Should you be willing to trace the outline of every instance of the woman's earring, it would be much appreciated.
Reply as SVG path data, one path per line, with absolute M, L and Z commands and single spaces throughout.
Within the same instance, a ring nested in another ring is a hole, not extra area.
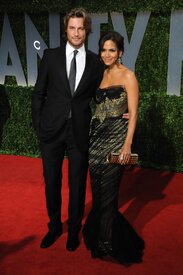
M 117 64 L 122 64 L 121 56 L 119 56 L 117 62 L 119 63 Z

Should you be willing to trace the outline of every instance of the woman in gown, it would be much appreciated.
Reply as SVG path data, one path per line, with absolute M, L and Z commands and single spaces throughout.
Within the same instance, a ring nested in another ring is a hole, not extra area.
M 109 153 L 114 152 L 120 152 L 120 159 L 122 164 L 127 164 L 129 160 L 131 151 L 131 147 L 137 119 L 138 99 L 138 82 L 133 72 L 120 63 L 121 57 L 124 51 L 124 46 L 123 37 L 115 31 L 111 31 L 99 39 L 99 54 L 106 67 L 102 81 L 96 93 L 96 110 L 91 125 L 91 140 L 89 155 L 89 163 L 93 201 L 92 204 L 92 209 L 87 218 L 83 230 L 83 235 L 86 246 L 91 252 L 92 257 L 97 257 L 102 258 L 107 255 L 111 256 L 122 264 L 127 264 L 142 261 L 144 242 L 137 234 L 133 228 L 118 210 L 118 196 L 119 186 L 124 169 L 124 166 L 119 164 L 110 164 L 106 163 L 106 158 Z M 128 111 L 129 115 L 129 120 L 127 124 L 123 114 Z

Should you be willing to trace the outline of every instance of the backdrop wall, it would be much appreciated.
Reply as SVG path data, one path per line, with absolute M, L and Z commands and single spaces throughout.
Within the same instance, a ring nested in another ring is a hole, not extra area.
M 148 23 L 142 41 L 135 64 L 135 71 L 139 82 L 140 90 L 139 119 L 134 142 L 134 151 L 139 153 L 140 160 L 139 164 L 143 166 L 169 169 L 177 171 L 183 171 L 183 137 L 183 97 L 182 70 L 181 74 L 179 96 L 171 95 L 167 95 L 167 80 L 169 61 L 171 18 L 173 12 L 183 14 L 183 5 L 182 1 L 134 1 L 79 1 L 84 2 L 83 6 L 92 14 L 102 14 L 107 13 L 107 23 L 100 24 L 100 33 L 104 32 L 111 29 L 115 29 L 111 14 L 116 12 L 124 17 L 126 29 L 129 41 L 132 43 L 132 36 L 136 19 L 138 14 L 146 12 L 150 12 Z M 30 108 L 30 100 L 33 87 L 22 87 L 17 85 L 17 80 L 15 76 L 7 75 L 4 80 L 0 88 L 0 153 L 11 154 L 34 156 L 39 156 L 38 142 L 32 127 Z M 27 63 L 25 21 L 25 11 L 31 19 L 36 28 L 46 44 L 49 45 L 50 36 L 49 33 L 49 13 L 59 12 L 60 18 L 72 7 L 72 1 L 53 1 L 52 5 L 49 1 L 34 1 L 18 1 L 15 6 L 15 1 L 1 1 L 0 8 L 0 53 L 2 50 L 2 37 L 4 20 L 6 11 L 9 20 L 12 32 L 14 38 L 26 81 L 27 81 Z M 11 51 L 6 61 L 6 65 L 12 66 Z M 40 58 L 38 55 L 37 62 L 39 64 Z M 183 38 L 183 31 L 181 36 L 179 32 L 179 36 Z M 2 57 L 0 63 L 0 68 L 2 65 Z

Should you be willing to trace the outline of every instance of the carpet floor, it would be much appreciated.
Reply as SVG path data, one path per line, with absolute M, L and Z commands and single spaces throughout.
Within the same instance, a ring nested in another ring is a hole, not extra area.
M 67 210 L 68 206 L 67 161 L 65 158 L 63 168 L 64 172 L 62 192 L 63 205 L 62 208 L 62 220 L 64 224 L 64 234 L 59 238 L 55 244 L 48 249 L 40 249 L 40 243 L 47 230 L 47 224 L 48 220 L 46 211 L 41 160 L 37 158 L 22 157 L 5 155 L 0 155 L 0 275 L 17 275 L 53 275 L 88 275 L 92 274 L 101 275 L 116 275 L 120 274 L 139 275 L 183 275 L 183 174 L 151 169 L 143 169 L 136 167 L 126 169 L 125 173 L 120 185 L 119 204 L 120 210 L 129 221 L 135 228 L 138 233 L 145 241 L 146 245 L 143 262 L 139 264 L 135 264 L 128 267 L 106 260 L 92 259 L 89 252 L 84 245 L 83 240 L 81 235 L 81 246 L 74 252 L 68 252 L 65 248 L 67 237 Z M 85 216 L 83 222 L 91 207 L 91 192 L 89 178 L 88 176 L 85 212 Z

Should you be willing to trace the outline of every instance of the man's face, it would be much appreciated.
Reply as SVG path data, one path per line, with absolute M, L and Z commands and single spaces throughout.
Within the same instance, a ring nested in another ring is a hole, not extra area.
M 68 41 L 71 45 L 72 46 L 77 49 L 78 48 L 82 46 L 85 41 L 86 37 L 86 31 L 84 26 L 84 22 L 83 18 L 70 18 L 68 22 L 68 25 L 66 30 L 67 38 Z

